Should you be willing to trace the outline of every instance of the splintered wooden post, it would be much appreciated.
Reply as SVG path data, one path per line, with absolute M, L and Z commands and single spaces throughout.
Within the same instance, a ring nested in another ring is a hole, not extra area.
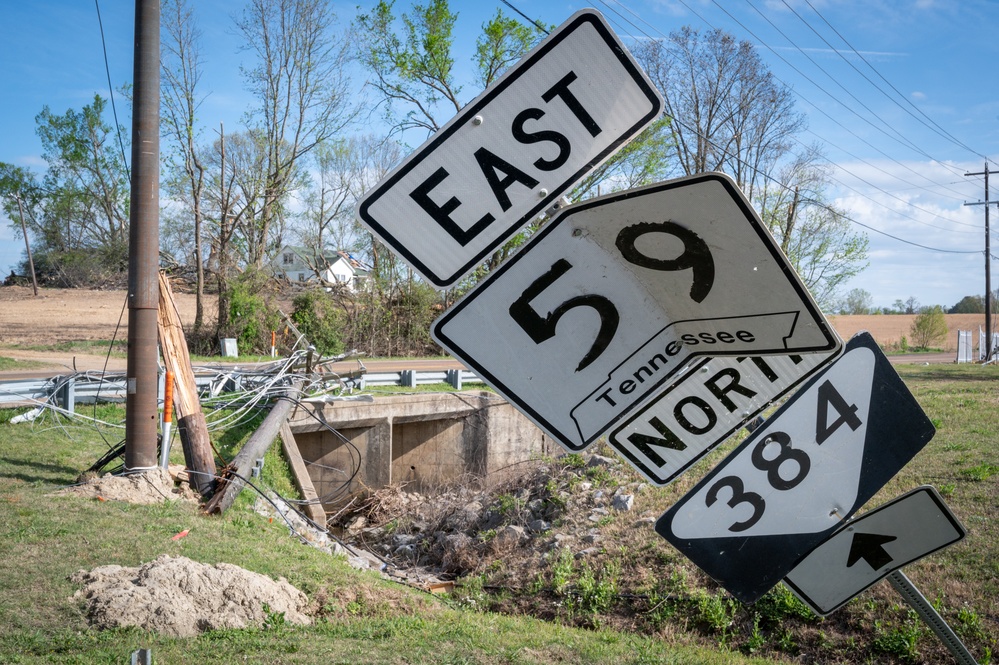
M 159 275 L 159 334 L 162 353 L 167 370 L 173 373 L 175 381 L 174 403 L 178 417 L 177 426 L 192 487 L 203 496 L 212 496 L 216 481 L 216 467 L 206 422 L 201 406 L 180 317 L 175 305 L 171 287 L 162 271 Z
M 251 473 L 255 460 L 263 456 L 277 437 L 281 427 L 287 420 L 290 413 L 296 402 L 295 398 L 301 389 L 302 384 L 301 379 L 296 379 L 293 385 L 288 390 L 288 395 L 279 397 L 259 427 L 250 437 L 232 461 L 222 478 L 215 494 L 205 505 L 205 511 L 210 514 L 220 514 L 225 512 L 235 501 Z

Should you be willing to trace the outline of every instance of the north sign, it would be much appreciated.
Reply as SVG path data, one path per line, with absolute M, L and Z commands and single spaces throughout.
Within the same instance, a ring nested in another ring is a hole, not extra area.
M 653 484 L 668 485 L 707 453 L 723 442 L 748 421 L 837 357 L 837 351 L 800 355 L 723 357 L 702 359 L 691 372 L 640 409 L 608 436 L 608 442 Z
M 444 288 L 455 283 L 538 214 L 552 207 L 569 187 L 616 152 L 660 115 L 663 105 L 660 94 L 598 12 L 588 9 L 576 13 L 459 113 L 365 195 L 358 204 L 357 218 L 434 285 Z
M 917 560 L 962 540 L 967 532 L 933 487 L 924 485 L 850 522 L 811 552 L 785 577 L 784 583 L 819 615 L 828 615 L 889 574 Z
M 804 556 L 822 542 L 865 503 L 932 438 L 935 429 L 869 334 L 863 333 L 850 340 L 842 357 L 815 377 L 658 520 L 655 530 L 744 603 L 752 603 L 779 582 Z
M 518 252 L 435 323 L 433 337 L 570 451 L 584 448 L 676 376 L 696 357 L 783 354 L 835 351 L 841 343 L 736 184 L 724 174 L 704 174 L 597 198 L 565 208 Z

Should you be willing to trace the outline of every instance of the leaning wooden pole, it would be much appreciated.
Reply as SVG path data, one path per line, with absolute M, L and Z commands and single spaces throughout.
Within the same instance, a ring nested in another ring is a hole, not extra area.
M 287 420 L 296 402 L 302 386 L 301 379 L 297 379 L 289 389 L 288 395 L 279 398 L 256 431 L 252 434 L 223 474 L 215 494 L 205 506 L 205 511 L 210 514 L 214 513 L 221 514 L 232 506 L 250 474 L 255 460 L 263 456 L 278 436 L 282 426 Z
M 182 325 L 169 282 L 164 274 L 159 273 L 159 313 L 158 326 L 162 352 L 166 369 L 173 373 L 175 382 L 174 404 L 177 415 L 177 425 L 189 474 L 191 487 L 204 496 L 210 496 L 214 490 L 217 472 L 206 421 L 203 413 Z

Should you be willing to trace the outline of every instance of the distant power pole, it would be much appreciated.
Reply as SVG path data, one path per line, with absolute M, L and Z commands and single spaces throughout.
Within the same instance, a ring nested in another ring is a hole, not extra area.
M 984 361 L 989 362 L 993 354 L 992 343 L 991 310 L 991 291 L 990 268 L 991 259 L 990 248 L 990 237 L 989 204 L 994 203 L 999 204 L 999 201 L 989 201 L 989 173 L 988 162 L 986 162 L 984 172 L 966 173 L 965 177 L 976 176 L 984 176 L 984 201 L 963 204 L 965 205 L 984 205 L 985 216 L 985 316 L 986 353 Z

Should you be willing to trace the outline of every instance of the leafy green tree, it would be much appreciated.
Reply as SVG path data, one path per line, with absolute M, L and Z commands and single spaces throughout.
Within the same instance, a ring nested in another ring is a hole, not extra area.
M 22 234 L 21 219 L 23 213 L 25 226 L 30 234 L 38 233 L 41 228 L 39 218 L 43 196 L 43 192 L 31 171 L 25 168 L 11 164 L 0 162 L 0 203 L 4 212 L 9 220 L 12 230 L 18 235 Z
M 840 313 L 848 315 L 865 315 L 871 313 L 871 309 L 873 301 L 872 295 L 864 289 L 856 288 L 850 291 L 844 299 L 840 307 Z
M 71 109 L 60 115 L 54 113 L 46 106 L 36 118 L 37 132 L 41 140 L 47 167 L 40 180 L 29 170 L 0 162 L 0 194 L 5 212 L 20 235 L 20 213 L 24 213 L 25 226 L 31 238 L 38 270 L 44 280 L 66 286 L 98 285 L 108 279 L 118 282 L 127 270 L 129 179 L 114 127 L 103 119 L 107 102 L 97 94 L 93 102 L 79 111 Z
M 985 309 L 984 304 L 984 299 L 981 295 L 973 296 L 969 295 L 964 297 L 956 304 L 947 311 L 948 314 L 977 314 L 984 313 Z
M 916 348 L 925 350 L 932 344 L 943 340 L 946 336 L 948 331 L 946 319 L 942 307 L 936 305 L 923 308 L 913 321 L 910 331 L 913 344 Z

